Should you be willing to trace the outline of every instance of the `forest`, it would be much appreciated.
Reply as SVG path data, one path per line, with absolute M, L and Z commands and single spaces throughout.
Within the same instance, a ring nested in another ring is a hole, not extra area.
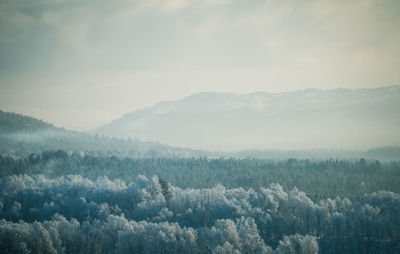
M 266 151 L 256 150 L 227 153 L 178 148 L 145 141 L 111 138 L 64 130 L 42 121 L 12 113 L 0 114 L 0 236 L 0 253 L 400 253 L 400 164 L 397 147 L 381 148 L 360 153 L 356 151 Z
M 392 192 L 382 191 L 366 195 L 354 202 L 346 198 L 324 199 L 314 202 L 303 192 L 296 188 L 286 191 L 277 183 L 256 190 L 239 188 L 227 189 L 222 185 L 204 189 L 183 189 L 172 185 L 157 176 L 149 178 L 140 174 L 134 181 L 110 180 L 105 176 L 92 180 L 76 175 L 69 175 L 64 177 L 48 178 L 42 175 L 29 176 L 28 175 L 3 177 L 0 182 L 1 195 L 0 248 L 3 253 L 181 253 L 393 253 L 399 253 L 400 225 L 400 196 Z
M 318 160 L 298 159 L 276 160 L 221 158 L 209 158 L 205 157 L 193 158 L 183 158 L 179 157 L 163 158 L 158 157 L 146 158 L 138 158 L 110 156 L 106 155 L 69 153 L 62 150 L 34 154 L 21 158 L 0 155 L 0 177 L 18 174 L 25 174 L 29 175 L 42 174 L 51 177 L 56 177 L 68 174 L 77 174 L 87 178 L 94 179 L 101 176 L 106 176 L 111 179 L 123 179 L 131 182 L 139 175 L 144 175 L 148 177 L 155 175 L 181 188 L 211 188 L 220 183 L 228 188 L 236 188 L 241 187 L 247 189 L 251 188 L 255 189 L 268 186 L 272 183 L 278 183 L 288 190 L 296 186 L 314 200 L 321 198 L 347 197 L 351 199 L 358 199 L 366 193 L 370 193 L 381 190 L 400 192 L 400 165 L 399 161 L 384 162 L 361 159 L 357 160 Z

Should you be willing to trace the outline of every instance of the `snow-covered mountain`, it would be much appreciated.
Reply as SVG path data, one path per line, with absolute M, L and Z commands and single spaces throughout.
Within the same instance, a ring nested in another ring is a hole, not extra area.
M 263 149 L 295 149 L 328 148 L 363 149 L 381 146 L 400 145 L 400 86 L 390 86 L 373 89 L 361 89 L 357 90 L 339 89 L 326 91 L 314 89 L 272 94 L 264 92 L 245 94 L 211 93 L 201 93 L 192 95 L 177 101 L 161 102 L 154 106 L 129 113 L 96 130 L 97 133 L 117 137 L 130 137 L 162 142 L 169 145 L 227 151 L 256 148 Z

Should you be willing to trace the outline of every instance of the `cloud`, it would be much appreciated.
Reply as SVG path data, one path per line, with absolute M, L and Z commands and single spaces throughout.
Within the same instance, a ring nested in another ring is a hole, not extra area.
M 70 13 L 53 11 L 43 11 L 40 21 L 54 28 L 61 42 L 69 45 L 75 47 L 83 47 L 86 49 L 90 48 L 86 44 L 87 39 L 90 28 L 94 22 L 87 10 L 78 9 L 74 12 Z M 75 18 L 80 17 L 77 19 Z
M 35 20 L 31 17 L 20 11 L 12 6 L 9 6 L 4 3 L 0 3 L 0 42 L 5 42 L 9 43 L 19 38 L 24 35 L 27 30 L 33 25 L 35 24 Z
M 173 12 L 181 10 L 185 8 L 190 2 L 189 0 L 169 0 L 167 1 L 162 1 L 162 10 L 168 12 Z

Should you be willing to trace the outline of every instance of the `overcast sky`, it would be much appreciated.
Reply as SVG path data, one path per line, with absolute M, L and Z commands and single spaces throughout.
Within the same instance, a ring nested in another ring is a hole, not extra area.
M 137 109 L 150 106 L 160 101 L 178 99 L 196 92 L 209 91 L 244 93 L 257 91 L 278 92 L 310 88 L 330 89 L 339 87 L 350 88 L 368 88 L 400 84 L 400 0 L 360 0 L 311 1 L 289 0 L 285 1 L 233 0 L 142 0 L 130 1 L 88 0 L 84 1 L 42 0 L 29 1 L 1 0 L 0 5 L 0 108 L 34 116 L 70 129 L 84 130 L 96 127 Z

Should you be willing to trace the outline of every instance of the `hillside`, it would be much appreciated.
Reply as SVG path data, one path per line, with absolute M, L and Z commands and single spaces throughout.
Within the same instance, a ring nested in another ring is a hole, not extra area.
M 228 151 L 252 149 L 279 149 L 288 150 L 323 148 L 365 150 L 376 147 L 385 146 L 395 146 L 400 144 L 400 136 L 397 131 L 400 124 L 400 86 L 391 86 L 374 89 L 361 89 L 357 90 L 339 89 L 325 91 L 314 89 L 274 94 L 262 92 L 246 94 L 205 93 L 195 94 L 178 101 L 162 102 L 154 106 L 130 113 L 96 130 L 96 133 L 117 137 L 134 137 L 139 139 L 156 141 L 176 146 Z
M 0 133 L 2 134 L 6 133 L 25 132 L 35 132 L 45 130 L 56 130 L 57 128 L 53 125 L 46 122 L 32 117 L 19 114 L 11 112 L 7 112 L 0 110 Z
M 129 139 L 113 138 L 73 131 L 57 128 L 53 125 L 37 119 L 19 114 L 0 111 L 0 154 L 19 157 L 51 150 L 64 150 L 68 152 L 73 152 L 95 154 L 123 156 L 138 157 L 167 157 L 171 156 L 190 157 L 194 156 L 197 157 L 206 155 L 206 152 L 198 150 L 178 148 L 173 148 L 153 142 L 144 142 L 137 139 Z

